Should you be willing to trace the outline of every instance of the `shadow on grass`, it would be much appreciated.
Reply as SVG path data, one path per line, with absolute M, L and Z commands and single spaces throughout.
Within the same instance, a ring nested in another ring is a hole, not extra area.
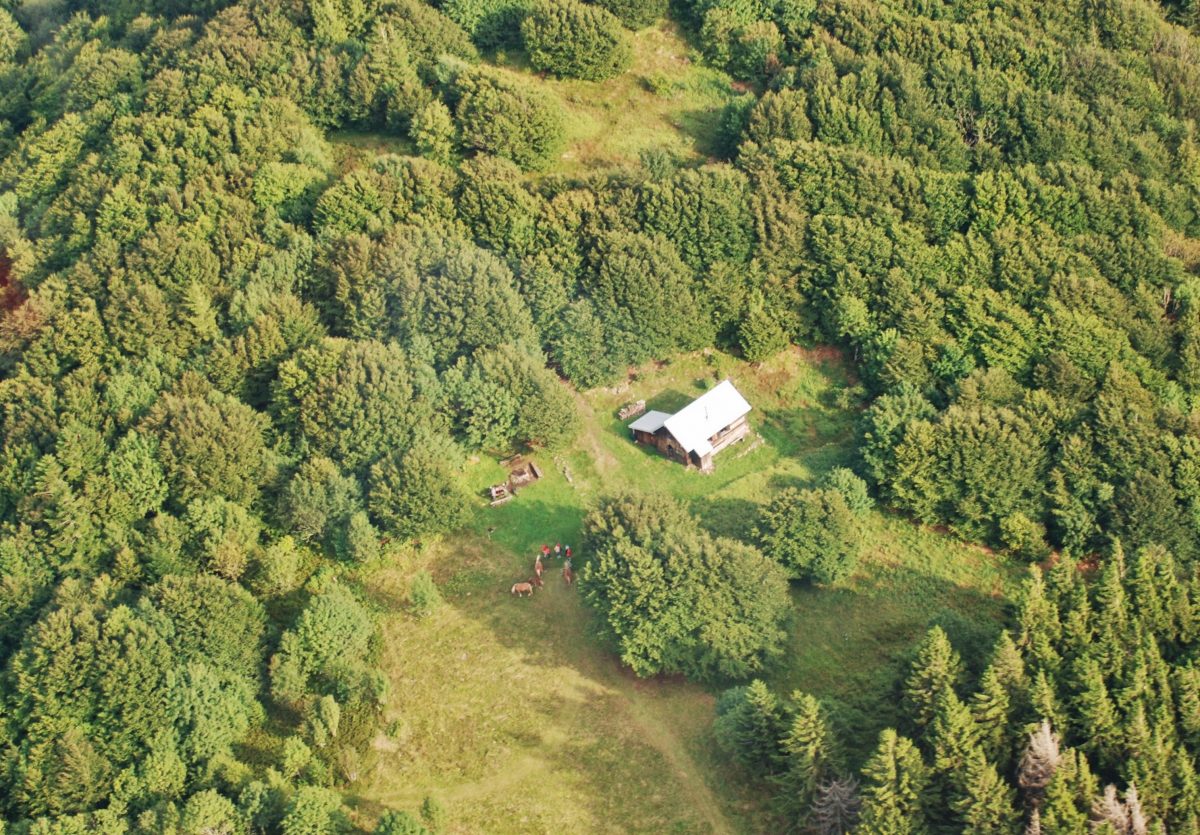
M 677 389 L 664 389 L 647 399 L 647 411 L 655 410 L 673 414 L 694 400 L 703 392 L 698 390 L 694 393 L 686 393 Z
M 830 701 L 848 750 L 858 765 L 872 752 L 880 732 L 889 726 L 907 732 L 900 709 L 900 693 L 919 642 L 932 625 L 942 626 L 970 669 L 977 673 L 986 662 L 1001 628 L 1004 603 L 991 596 L 905 566 L 880 570 L 872 583 L 827 589 L 797 587 L 793 593 L 796 614 L 792 637 L 784 659 L 768 678 L 774 689 L 785 695 L 797 689 Z
M 747 542 L 754 542 L 753 530 L 760 513 L 760 505 L 747 499 L 719 496 L 702 496 L 691 500 L 690 510 L 703 528 L 715 536 L 727 537 Z
M 514 660 L 511 668 L 517 680 L 543 682 L 546 689 L 538 692 L 530 723 L 504 726 L 504 745 L 518 750 L 507 755 L 515 760 L 529 755 L 545 762 L 565 800 L 577 804 L 575 814 L 590 822 L 579 831 L 711 832 L 710 818 L 733 811 L 732 789 L 723 784 L 723 763 L 710 748 L 709 725 L 713 699 L 705 690 L 675 675 L 641 680 L 621 664 L 612 646 L 603 639 L 602 623 L 582 599 L 578 587 L 567 587 L 561 580 L 561 560 L 548 562 L 544 588 L 523 599 L 507 593 L 513 573 L 525 571 L 530 562 L 517 555 L 496 553 L 483 572 L 489 575 L 488 585 L 448 597 L 451 606 L 488 632 L 487 644 Z M 711 796 L 724 793 L 719 812 L 713 812 Z M 533 817 L 523 831 L 545 831 Z M 693 797 L 707 798 L 708 810 L 702 812 Z M 576 558 L 577 569 L 585 560 Z

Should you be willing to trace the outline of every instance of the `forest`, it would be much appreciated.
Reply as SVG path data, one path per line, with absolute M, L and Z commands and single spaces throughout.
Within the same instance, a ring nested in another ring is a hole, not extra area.
M 525 449 L 553 456 L 592 431 L 580 397 L 630 380 L 631 368 L 714 352 L 758 365 L 798 345 L 836 348 L 852 369 L 853 457 L 818 481 L 775 489 L 736 537 L 697 525 L 698 509 L 647 481 L 590 501 L 580 531 L 580 592 L 603 646 L 637 677 L 684 676 L 716 696 L 711 735 L 732 776 L 763 796 L 754 831 L 934 835 L 938 833 L 1200 833 L 1200 1 L 1193 0 L 211 0 L 0 0 L 0 834 L 471 832 L 432 794 L 407 807 L 365 812 L 350 801 L 388 727 L 388 647 L 364 575 L 473 524 L 478 502 L 471 468 Z M 797 589 L 822 594 L 861 574 L 863 514 L 882 513 L 979 547 L 1021 578 L 985 648 L 934 623 L 876 695 L 899 705 L 895 726 L 863 740 L 861 718 L 835 701 L 766 683 L 787 656 Z M 670 99 L 672 81 L 641 69 L 643 32 L 682 38 L 685 70 L 721 80 L 719 101 L 633 153 L 581 157 L 579 108 L 623 84 L 641 99 Z M 417 614 L 442 604 L 438 581 L 421 570 L 407 593 Z

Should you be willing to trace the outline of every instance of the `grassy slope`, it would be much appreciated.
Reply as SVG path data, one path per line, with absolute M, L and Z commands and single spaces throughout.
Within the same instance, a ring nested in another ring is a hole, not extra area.
M 563 587 L 553 565 L 545 591 L 522 601 L 508 595 L 509 585 L 530 575 L 533 553 L 542 542 L 576 542 L 585 509 L 596 496 L 628 487 L 664 489 L 688 501 L 703 523 L 718 534 L 747 535 L 758 505 L 783 486 L 809 484 L 852 455 L 855 411 L 836 405 L 850 380 L 835 354 L 790 351 L 756 369 L 718 353 L 684 357 L 662 368 L 649 367 L 627 386 L 593 391 L 579 399 L 586 429 L 574 447 L 560 456 L 537 458 L 547 476 L 506 505 L 491 509 L 481 500 L 470 529 L 367 578 L 368 588 L 385 613 L 386 665 L 393 685 L 387 708 L 392 733 L 379 741 L 379 764 L 357 787 L 362 818 L 368 821 L 385 808 L 416 809 L 426 792 L 442 797 L 449 811 L 452 832 L 744 832 L 770 830 L 761 815 L 764 801 L 723 765 L 710 737 L 713 695 L 697 685 L 675 680 L 636 681 L 593 638 L 595 626 L 574 592 Z M 833 590 L 797 589 L 793 647 L 770 681 L 783 692 L 799 687 L 836 700 L 866 748 L 890 716 L 888 688 L 910 643 L 936 618 L 958 624 L 960 635 L 993 628 L 1014 574 L 983 551 L 876 512 L 866 521 L 869 546 L 859 574 Z M 723 453 L 712 476 L 693 473 L 630 443 L 614 411 L 625 402 L 646 396 L 652 407 L 675 408 L 724 376 L 731 376 L 753 405 L 758 438 Z M 427 621 L 417 621 L 402 611 L 407 577 L 423 561 L 429 562 L 449 602 Z M 484 460 L 474 463 L 468 475 L 478 490 L 503 477 L 498 463 Z
M 566 115 L 567 147 L 559 160 L 539 174 L 579 174 L 635 162 L 643 150 L 658 149 L 687 162 L 713 157 L 724 106 L 737 95 L 729 76 L 693 60 L 677 24 L 663 20 L 651 27 L 631 35 L 634 57 L 630 70 L 618 77 L 600 83 L 540 76 L 531 72 L 521 52 L 491 55 L 494 66 L 549 94 L 561 104 Z M 353 160 L 385 153 L 413 154 L 416 149 L 406 137 L 373 131 L 344 130 L 329 135 L 345 167 Z
M 677 24 L 664 21 L 631 35 L 634 59 L 628 72 L 602 83 L 532 75 L 520 53 L 495 56 L 497 66 L 511 70 L 560 100 L 567 115 L 568 147 L 560 162 L 552 166 L 547 173 L 575 173 L 587 169 L 601 169 L 637 160 L 640 152 L 655 148 L 687 160 L 712 156 L 724 105 L 737 95 L 728 76 L 693 59 Z

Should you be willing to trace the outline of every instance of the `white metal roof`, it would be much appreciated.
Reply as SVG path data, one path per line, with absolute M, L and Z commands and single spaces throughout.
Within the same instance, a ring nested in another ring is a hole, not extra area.
M 629 425 L 629 429 L 651 433 L 657 432 L 671 416 L 667 413 L 651 410 L 642 415 L 635 421 Z
M 713 451 L 708 439 L 727 426 L 750 412 L 751 407 L 729 380 L 725 380 L 670 417 L 662 424 L 688 452 L 695 452 L 702 457 Z

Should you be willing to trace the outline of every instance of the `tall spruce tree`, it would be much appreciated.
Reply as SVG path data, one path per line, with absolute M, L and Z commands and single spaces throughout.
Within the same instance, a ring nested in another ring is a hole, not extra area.
M 1076 749 L 1063 750 L 1059 767 L 1047 785 L 1040 811 L 1041 824 L 1045 833 L 1081 833 L 1087 831 L 1091 803 L 1098 791 L 1098 782 L 1092 773 L 1086 757 Z
M 862 807 L 858 826 L 855 831 L 859 835 L 923 835 L 929 831 L 924 805 L 924 797 L 928 784 L 928 771 L 918 751 L 911 741 L 888 729 L 881 733 L 879 744 L 875 752 L 863 767 Z
M 808 818 L 819 788 L 836 775 L 840 757 L 828 718 L 819 700 L 809 694 L 797 692 L 793 694 L 794 705 L 791 723 L 781 742 L 783 771 L 776 779 L 779 802 L 782 813 L 792 826 L 801 827 Z
M 722 696 L 714 726 L 714 732 L 719 744 L 731 753 L 738 762 L 760 776 L 774 773 L 781 765 L 781 742 L 786 724 L 782 706 L 766 684 L 757 678 L 744 688 L 734 688 Z
M 917 729 L 925 729 L 933 719 L 939 699 L 945 692 L 953 692 L 963 677 L 963 668 L 961 660 L 942 628 L 935 626 L 927 634 L 919 648 L 903 689 L 903 703 L 905 714 Z
M 970 710 L 976 726 L 979 743 L 990 759 L 1004 763 L 1008 758 L 1007 732 L 1010 719 L 1010 698 L 994 666 L 988 666 L 980 680 L 979 688 L 970 700 Z
M 957 815 L 960 826 L 957 830 L 965 835 L 1015 835 L 1019 827 L 1019 819 L 1014 807 L 1014 792 L 1001 778 L 994 765 L 988 762 L 981 749 L 975 748 L 968 757 L 960 779 L 960 792 L 951 805 Z

